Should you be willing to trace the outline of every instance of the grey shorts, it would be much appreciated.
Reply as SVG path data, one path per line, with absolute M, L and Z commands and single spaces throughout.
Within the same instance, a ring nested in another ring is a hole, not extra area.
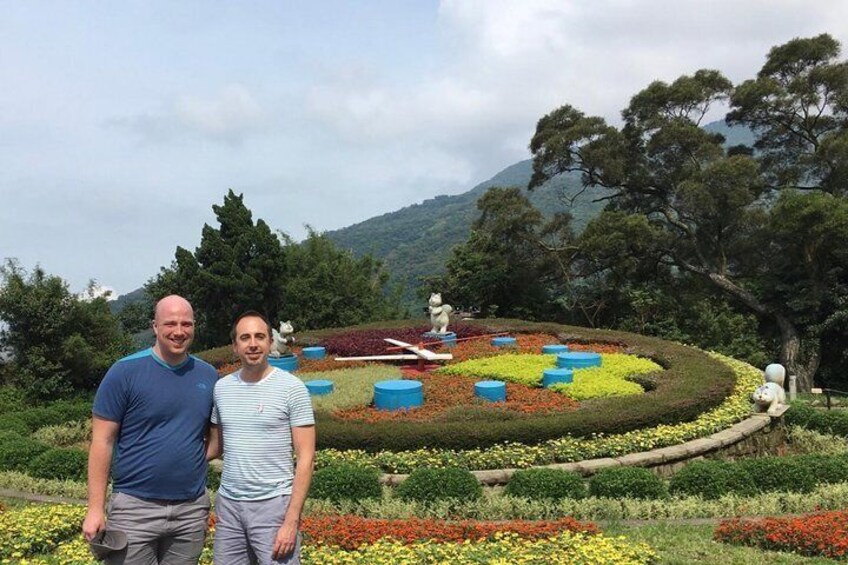
M 209 495 L 205 493 L 196 499 L 187 501 L 168 501 L 141 499 L 124 493 L 114 493 L 111 498 L 107 510 L 107 522 L 109 529 L 124 531 L 128 539 L 127 549 L 109 556 L 104 562 L 108 565 L 196 565 L 202 552 L 207 530 L 210 505 Z
M 258 501 L 241 501 L 229 499 L 219 494 L 215 501 L 216 526 L 214 544 L 214 565 L 269 565 L 273 564 L 300 565 L 301 537 L 299 533 L 294 552 L 279 559 L 272 559 L 272 550 L 277 533 L 283 522 L 291 497 L 286 495 Z

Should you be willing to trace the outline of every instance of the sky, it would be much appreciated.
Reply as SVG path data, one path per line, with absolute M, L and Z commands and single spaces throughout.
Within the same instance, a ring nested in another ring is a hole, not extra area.
M 754 77 L 770 48 L 794 38 L 829 33 L 848 46 L 848 3 L 843 0 L 522 0 L 248 1 L 240 2 L 173 0 L 78 1 L 0 0 L 0 259 L 15 258 L 28 272 L 38 265 L 79 293 L 91 279 L 118 295 L 136 289 L 172 261 L 177 246 L 196 249 L 204 223 L 217 226 L 212 208 L 231 189 L 244 196 L 245 205 L 272 227 L 300 240 L 308 225 L 319 231 L 338 229 L 443 194 L 461 194 L 515 162 L 531 157 L 527 148 L 538 118 L 566 103 L 616 124 L 630 97 L 656 79 L 668 82 L 702 68 L 716 68 L 735 83 Z

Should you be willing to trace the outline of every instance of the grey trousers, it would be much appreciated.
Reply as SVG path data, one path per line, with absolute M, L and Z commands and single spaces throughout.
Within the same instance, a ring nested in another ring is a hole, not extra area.
M 112 554 L 104 561 L 108 565 L 196 565 L 202 552 L 207 530 L 210 505 L 209 495 L 205 493 L 195 500 L 176 502 L 141 499 L 124 493 L 114 493 L 111 498 L 107 510 L 107 521 L 109 529 L 124 531 L 129 541 L 126 550 Z
M 295 550 L 290 554 L 278 559 L 272 559 L 272 550 L 277 533 L 283 522 L 291 497 L 286 495 L 258 501 L 239 501 L 226 498 L 219 493 L 215 501 L 216 526 L 214 544 L 214 565 L 270 565 L 275 564 L 300 565 L 301 536 L 298 534 Z

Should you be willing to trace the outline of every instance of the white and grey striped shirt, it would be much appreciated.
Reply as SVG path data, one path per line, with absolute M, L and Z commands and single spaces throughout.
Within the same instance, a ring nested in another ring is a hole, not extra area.
M 217 381 L 214 391 L 214 405 L 211 417 L 212 423 L 222 427 L 224 464 L 219 493 L 233 500 L 260 500 L 291 494 L 294 472 L 291 427 L 314 425 L 314 416 L 308 391 L 303 383 L 292 374 L 276 368 L 259 382 L 246 382 L 241 380 L 239 371 Z

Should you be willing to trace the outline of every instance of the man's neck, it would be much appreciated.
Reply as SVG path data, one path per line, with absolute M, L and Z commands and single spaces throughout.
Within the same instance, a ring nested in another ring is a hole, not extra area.
M 164 354 L 159 347 L 158 344 L 153 346 L 153 351 L 156 356 L 170 366 L 175 367 L 185 362 L 188 358 L 187 352 L 177 356 L 169 356 Z
M 258 382 L 267 376 L 274 369 L 267 361 L 266 364 L 254 366 L 243 366 L 239 374 L 240 379 L 245 382 Z

